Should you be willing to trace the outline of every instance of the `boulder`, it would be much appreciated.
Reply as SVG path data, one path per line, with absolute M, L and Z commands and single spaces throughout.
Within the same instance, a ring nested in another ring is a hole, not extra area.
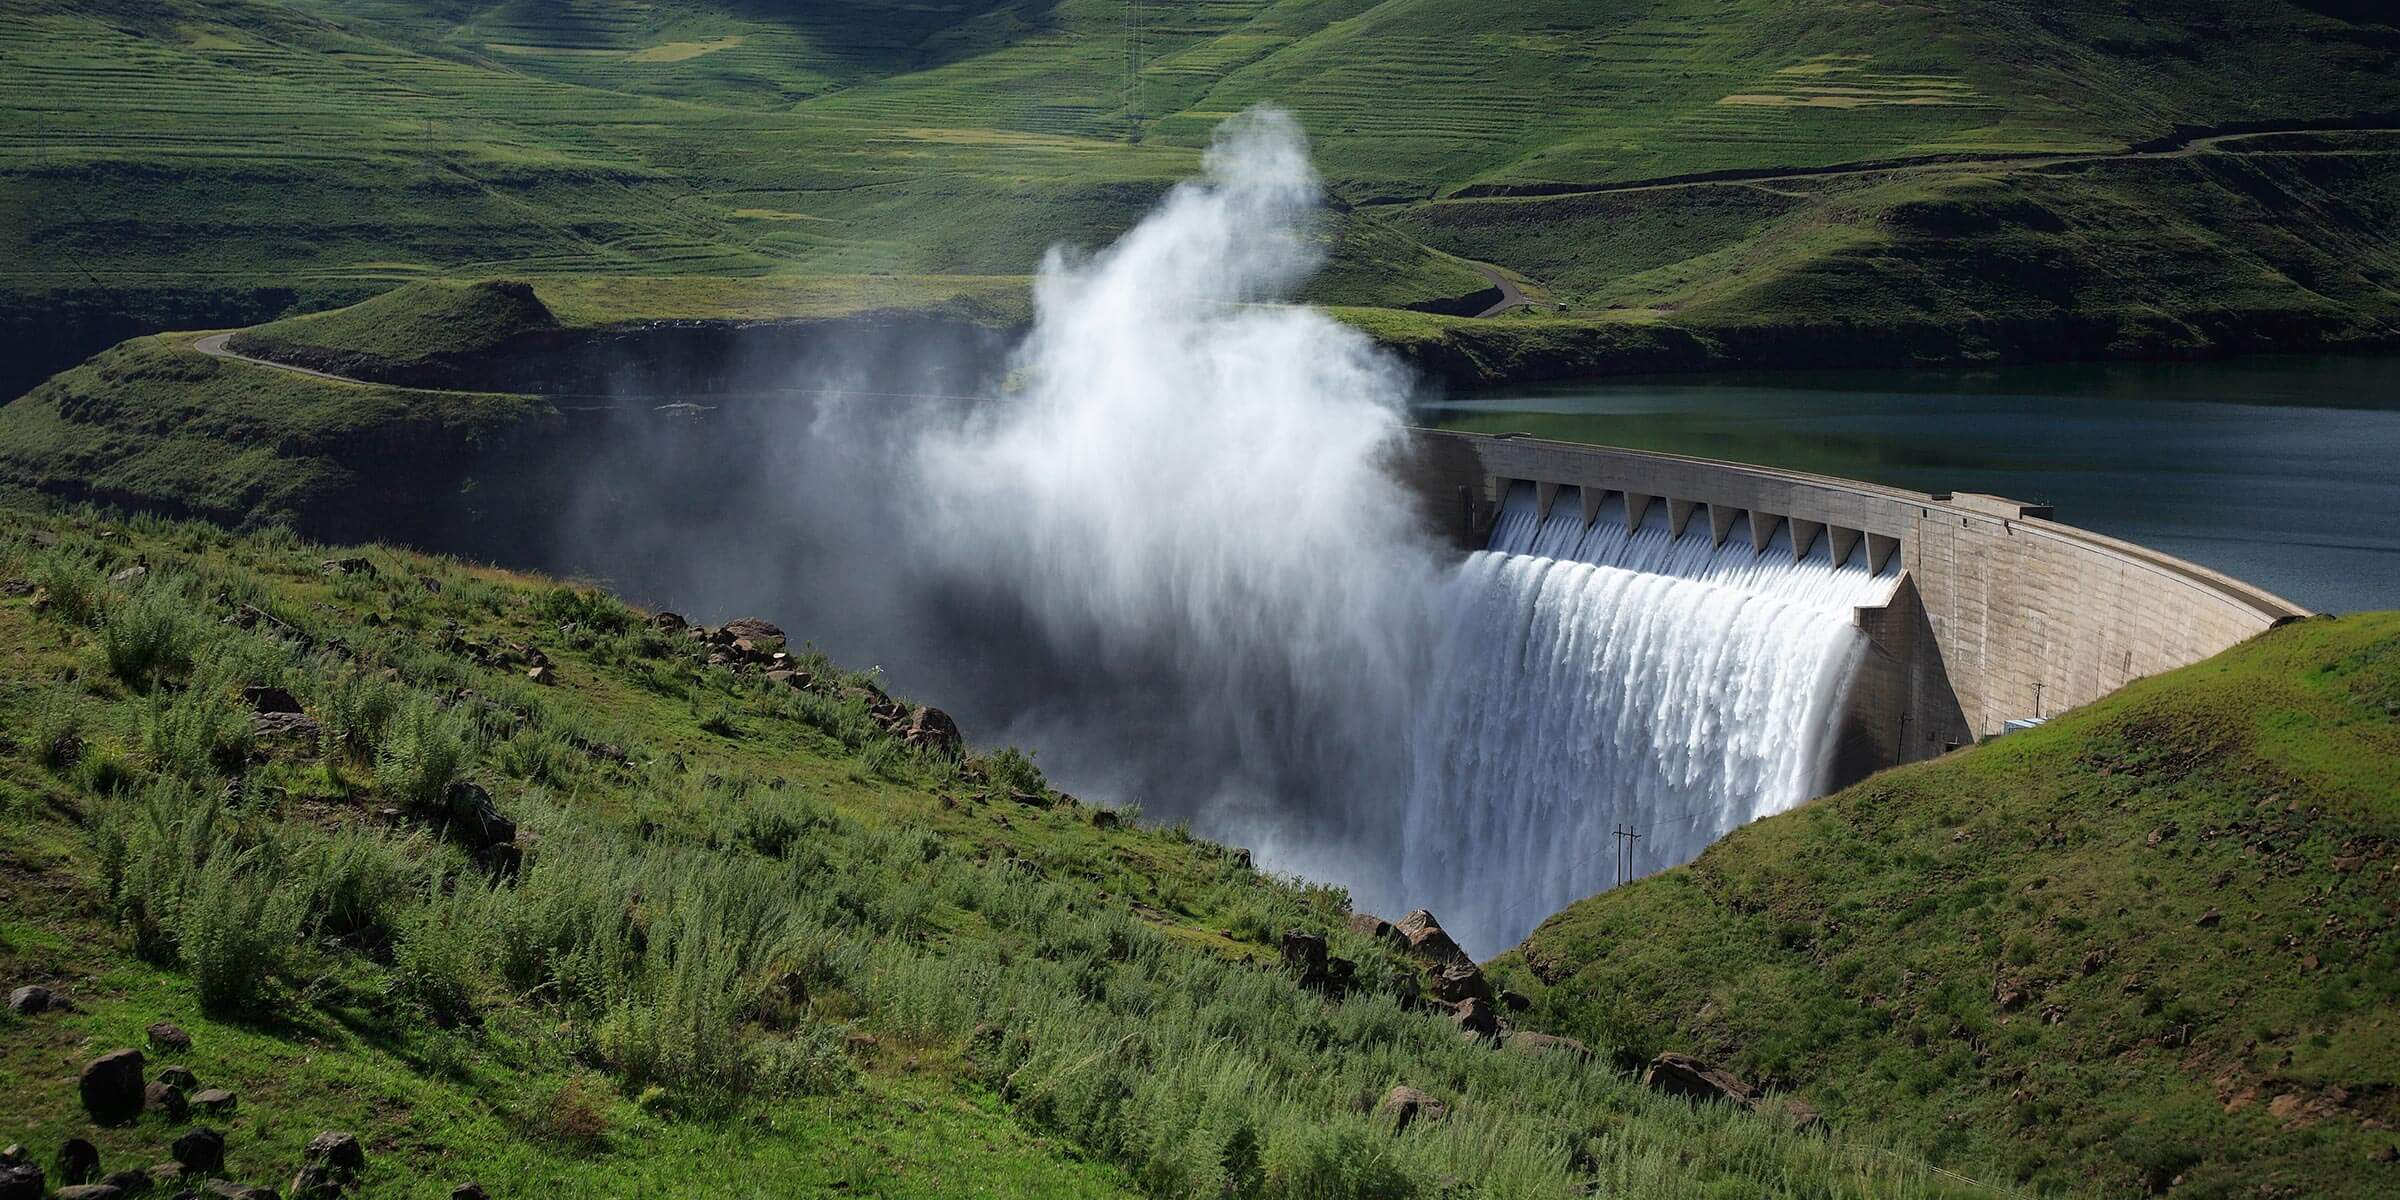
M 1113 809 L 1101 808 L 1095 810 L 1092 815 L 1091 822 L 1096 829 L 1110 829 L 1117 828 L 1121 822 L 1120 815 Z
M 105 1183 L 86 1183 L 60 1187 L 52 1193 L 53 1200 L 120 1200 L 126 1194 L 120 1187 Z
M 14 989 L 9 996 L 9 1008 L 14 1013 L 27 1016 L 38 1015 L 57 1007 L 55 994 L 45 987 L 38 985 L 26 985 Z
M 322 572 L 329 574 L 359 574 L 372 575 L 376 574 L 376 569 L 372 561 L 362 556 L 349 556 L 324 560 L 321 564 Z
M 304 711 L 297 699 L 285 688 L 267 685 L 256 685 L 243 688 L 242 696 L 256 713 L 277 713 L 290 714 Z
M 1325 972 L 1327 956 L 1327 944 L 1324 935 L 1294 930 L 1285 932 L 1282 937 L 1281 956 L 1285 968 L 1298 974 L 1304 983 L 1314 979 L 1321 979 Z
M 1462 1031 L 1480 1037 L 1496 1036 L 1500 1030 L 1500 1023 L 1490 1002 L 1480 997 L 1470 997 L 1456 1003 L 1452 1008 L 1453 1020 Z
M 1531 1009 L 1532 1003 L 1529 997 L 1515 991 L 1504 989 L 1498 992 L 1496 999 L 1502 1008 L 1511 1013 L 1524 1013 Z
M 1452 1004 L 1472 998 L 1483 1000 L 1486 1004 L 1496 1002 L 1494 991 L 1480 968 L 1470 963 L 1448 965 L 1431 974 L 1432 994 L 1439 1000 Z
M 253 737 L 262 742 L 279 742 L 303 748 L 312 754 L 320 743 L 322 732 L 321 723 L 307 714 L 295 712 L 260 712 L 252 715 Z
M 347 1132 L 325 1131 L 318 1134 L 308 1143 L 303 1152 L 303 1164 L 310 1166 L 323 1167 L 345 1177 L 352 1175 L 364 1168 L 366 1160 L 364 1148 L 355 1136 Z
M 487 1192 L 478 1184 L 470 1181 L 461 1183 L 454 1187 L 450 1194 L 450 1200 L 489 1200 Z
M 128 1122 L 139 1116 L 144 1104 L 144 1060 L 140 1050 L 120 1049 L 101 1056 L 86 1064 L 78 1078 L 82 1103 L 95 1122 L 106 1125 Z
M 47 1193 L 46 1178 L 41 1168 L 31 1163 L 12 1162 L 0 1165 L 0 1200 L 42 1200 Z
M 506 842 L 482 847 L 473 852 L 472 861 L 477 869 L 495 878 L 512 879 L 520 872 L 522 865 L 522 851 L 514 842 Z
M 1373 914 L 1354 914 L 1349 918 L 1348 927 L 1355 933 L 1386 946 L 1396 951 L 1405 952 L 1408 947 L 1407 938 L 1392 924 Z
M 191 1096 L 191 1103 L 194 1109 L 206 1115 L 229 1115 L 237 1108 L 238 1100 L 234 1093 L 221 1088 L 211 1088 L 198 1091 Z
M 1757 1090 L 1730 1073 L 1689 1056 L 1672 1052 L 1658 1054 L 1644 1073 L 1643 1083 L 1654 1090 L 1695 1100 L 1731 1102 L 1747 1106 L 1755 1105 L 1760 1096 Z
M 100 1174 L 100 1156 L 95 1144 L 83 1138 L 71 1136 L 61 1144 L 53 1163 L 58 1180 L 63 1185 L 83 1184 L 96 1180 Z
M 1510 1033 L 1502 1044 L 1502 1048 L 1521 1053 L 1552 1054 L 1566 1054 L 1577 1057 L 1589 1057 L 1589 1048 L 1577 1039 L 1528 1031 Z
M 188 1094 L 199 1089 L 196 1074 L 190 1068 L 180 1065 L 170 1065 L 162 1068 L 154 1078 L 155 1082 L 171 1085 Z
M 557 681 L 557 673 L 547 664 L 530 667 L 526 672 L 526 677 L 528 681 L 538 685 L 547 686 L 555 685 Z
M 1442 928 L 1436 918 L 1427 910 L 1420 909 L 1413 912 L 1396 926 L 1405 939 L 1407 952 L 1425 962 L 1438 964 L 1471 963 L 1471 959 Z
M 682 615 L 669 611 L 661 611 L 652 617 L 650 623 L 656 629 L 662 632 L 671 633 L 683 630 L 690 624 Z
M 931 750 L 944 755 L 956 756 L 963 750 L 963 737 L 955 721 L 945 711 L 929 706 L 919 706 L 909 712 L 906 722 L 900 729 L 901 738 L 907 744 Z
M 191 1048 L 192 1038 L 176 1024 L 161 1021 L 147 1027 L 146 1035 L 152 1048 L 164 1050 L 182 1050 Z
M 1795 1095 L 1783 1099 L 1781 1107 L 1797 1129 L 1806 1132 L 1822 1132 L 1825 1127 L 1824 1117 L 1811 1105 Z
M 151 1166 L 146 1173 L 153 1186 L 162 1189 L 178 1189 L 190 1173 L 180 1162 L 168 1161 Z
M 302 1167 L 295 1175 L 287 1189 L 287 1195 L 293 1200 L 335 1200 L 342 1195 L 344 1188 L 342 1180 L 329 1168 L 311 1165 Z
M 729 639 L 748 639 L 755 642 L 770 639 L 780 642 L 785 639 L 784 631 L 770 622 L 754 617 L 744 617 L 728 621 L 719 632 Z
M 201 1189 L 202 1194 L 222 1200 L 280 1200 L 272 1189 L 241 1184 L 221 1179 L 213 1179 L 206 1182 Z
M 501 813 L 486 790 L 473 782 L 461 780 L 451 783 L 443 795 L 447 821 L 446 831 L 451 838 L 471 850 L 515 841 L 517 831 L 513 821 Z
M 146 1086 L 144 1097 L 144 1107 L 146 1111 L 157 1113 L 172 1123 L 181 1123 L 189 1117 L 189 1104 L 183 1089 L 164 1082 L 152 1082 Z
M 1376 1111 L 1378 1116 L 1392 1116 L 1396 1121 L 1396 1131 L 1403 1131 L 1411 1124 L 1419 1120 L 1431 1122 L 1443 1120 L 1447 1115 L 1447 1105 L 1428 1093 L 1407 1086 L 1393 1086 L 1379 1102 Z
M 214 1128 L 200 1127 L 191 1130 L 176 1138 L 170 1145 L 170 1155 L 189 1172 L 197 1174 L 210 1174 L 222 1169 L 224 1158 L 225 1136 Z
M 107 582 L 112 586 L 126 587 L 142 581 L 149 574 L 147 566 L 137 564 L 120 570 L 110 575 Z
M 135 1195 L 147 1193 L 158 1183 L 148 1172 L 132 1169 L 125 1169 L 110 1173 L 100 1181 L 116 1187 L 125 1195 Z

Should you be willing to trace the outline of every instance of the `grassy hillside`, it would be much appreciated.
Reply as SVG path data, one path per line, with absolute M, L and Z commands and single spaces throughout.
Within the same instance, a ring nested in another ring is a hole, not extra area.
M 228 1177 L 280 1186 L 318 1130 L 353 1131 L 366 1146 L 363 1195 L 434 1197 L 471 1178 L 499 1197 L 681 1195 L 1465 1197 L 1988 1195 L 1876 1143 L 1650 1093 L 1597 1059 L 1499 1049 L 1397 999 L 1418 969 L 1349 926 L 1341 892 L 1256 874 L 1243 855 L 1074 803 L 1015 751 L 953 752 L 933 719 L 801 647 L 771 676 L 765 646 L 710 643 L 586 589 L 383 549 L 339 550 L 193 525 L 0 512 L 0 982 L 63 993 L 72 1010 L 0 1014 L 0 1090 L 10 1097 L 8 1136 L 43 1164 L 70 1135 L 96 1143 L 104 1171 L 147 1168 L 187 1129 L 162 1111 L 95 1127 L 77 1099 L 79 1066 L 121 1046 L 238 1094 L 232 1111 L 189 1118 L 226 1134 Z M 1358 983 L 1337 1001 L 1298 986 L 1269 948 L 1289 929 L 1324 931 Z M 1426 1089 L 1451 1111 L 1401 1128 L 1376 1103 L 1396 1083 Z M 149 1040 L 159 1020 L 189 1034 L 188 1050 Z
M 1217 121 L 1259 101 L 1290 106 L 1308 124 L 1335 196 L 1354 205 L 1335 230 L 1336 263 L 1312 299 L 1342 305 L 1455 308 L 1486 286 L 1474 261 L 1549 282 L 1575 307 L 1671 309 L 1730 268 L 1776 320 L 1779 279 L 1833 270 L 1913 195 L 1829 194 L 1818 188 L 1690 189 L 1642 198 L 1640 213 L 1600 229 L 1574 207 L 1526 211 L 1515 235 L 1495 238 L 1488 219 L 1427 202 L 1509 189 L 1581 190 L 1712 171 L 1767 171 L 1869 161 L 1967 158 L 2001 171 L 2021 156 L 2110 152 L 2194 125 L 2298 125 L 2400 110 L 2400 28 L 2363 6 L 2223 0 L 2072 5 L 1950 0 L 1893 10 L 1813 0 L 1546 0 L 1491 9 L 1444 0 L 1243 0 L 1172 6 L 1100 0 L 958 0 L 936 4 L 466 0 L 232 0 L 228 3 L 32 0 L 0 14 L 0 208 L 0 328 L 31 350 L 0 383 L 7 395 L 135 331 L 227 326 L 362 297 L 412 279 L 442 276 L 876 274 L 1023 275 L 1051 243 L 1106 241 L 1184 174 Z M 2261 197 L 2253 220 L 2218 233 L 2246 254 L 2254 237 L 2321 240 L 2314 200 L 2389 196 L 2389 144 L 2373 145 L 2366 178 L 2324 182 L 2324 196 Z M 2167 202 L 2186 179 L 2094 181 L 2068 176 L 2031 185 L 2054 210 L 2126 205 L 2130 223 L 2181 224 Z M 1872 274 L 1843 316 L 1876 323 L 1920 297 Z M 2115 266 L 2072 239 L 2045 248 L 2071 277 L 2104 284 Z M 2274 313 L 2309 309 L 2311 280 L 2293 274 L 2257 285 Z M 2388 279 L 2374 295 L 2338 292 L 2333 301 L 2389 322 Z M 1955 233 L 1972 258 L 1983 234 Z
M 1895 771 L 1727 837 L 1692 864 L 1579 903 L 1547 920 L 1509 960 L 1549 1028 L 1723 1060 L 1748 1077 L 1794 1088 L 1838 1125 L 1873 1129 L 1929 1147 L 1936 1159 L 2000 1163 L 2011 1181 L 2040 1188 L 2094 1186 L 2110 1194 L 2379 1196 L 2400 1180 L 2400 867 L 2400 613 L 2289 625 L 2223 655 L 1960 755 Z

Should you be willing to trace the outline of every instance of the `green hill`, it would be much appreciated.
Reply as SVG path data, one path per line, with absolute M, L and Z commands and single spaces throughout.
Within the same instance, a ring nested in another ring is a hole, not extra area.
M 1508 960 L 1546 1026 L 1652 1051 L 1692 1052 L 1799 1093 L 1839 1126 L 1870 1129 L 1929 1148 L 1936 1160 L 2000 1164 L 2003 1177 L 2024 1186 L 2192 1196 L 2379 1196 L 2400 1180 L 2400 936 L 2400 867 L 2400 613 L 2291 624 L 2197 666 L 2140 682 L 2099 703 L 1947 759 L 1904 768 L 1731 834 L 1692 864 L 1582 902 L 1548 919 Z
M 523 2 L 30 0 L 0 17 L 0 333 L 24 349 L 0 384 L 7 395 L 132 333 L 239 325 L 362 298 L 411 279 L 580 275 L 1024 275 L 1053 242 L 1105 242 L 1191 169 L 1214 124 L 1255 102 L 1288 106 L 1305 120 L 1337 201 L 1334 268 L 1309 298 L 1329 304 L 1460 312 L 1488 285 L 1479 263 L 1529 277 L 1576 315 L 1675 319 L 1703 329 L 1789 324 L 1796 314 L 1887 331 L 1904 318 L 1933 330 L 1916 354 L 1977 352 L 1961 310 L 1986 301 L 2051 320 L 2152 304 L 2156 329 L 2068 344 L 2063 352 L 2169 352 L 2241 345 L 2213 331 L 2233 303 L 2203 289 L 2227 279 L 2273 345 L 2391 334 L 2391 140 L 2353 132 L 2211 144 L 2202 163 L 2162 170 L 2096 157 L 2214 127 L 2387 126 L 2400 110 L 2400 28 L 2369 7 L 2281 0 L 2062 4 L 1956 0 L 1891 9 L 1812 0 L 1547 0 L 1492 8 L 1443 0 L 1220 0 L 1202 6 L 1051 0 L 756 5 L 726 0 Z M 1664 179 L 1856 168 L 1852 175 L 1624 188 Z M 1938 230 L 1961 263 L 1922 262 L 1915 242 Z M 1522 191 L 1575 198 L 1508 208 L 1478 201 Z M 2160 230 L 2158 242 L 2099 240 L 2126 228 Z M 2011 267 L 1957 292 L 1994 255 Z
M 340 550 L 193 524 L 0 512 L 0 982 L 67 997 L 68 1011 L 0 1011 L 0 1077 L 12 1141 L 47 1168 L 68 1137 L 89 1139 L 104 1171 L 147 1169 L 196 1126 L 223 1132 L 228 1178 L 280 1187 L 318 1130 L 354 1132 L 367 1154 L 359 1195 L 437 1197 L 471 1178 L 499 1197 L 678 1195 L 1465 1197 L 1690 1196 L 1962 1197 L 1993 1194 L 1876 1143 L 1650 1092 L 1598 1059 L 1497 1048 L 1402 1002 L 1418 968 L 1351 926 L 1340 890 L 1256 873 L 1246 855 L 1075 803 L 1014 751 L 961 754 L 939 719 L 805 649 L 753 628 L 703 637 L 583 588 L 384 549 Z M 177 1120 L 163 1094 L 141 1116 L 96 1126 L 79 1096 L 79 1068 L 118 1047 L 149 1052 L 139 1082 L 177 1065 L 233 1104 Z M 1287 930 L 1322 931 L 1356 972 L 1337 1000 L 1305 988 L 1274 961 Z M 1403 1083 L 1449 1106 L 1403 1126 L 1377 1102 Z M 165 1020 L 190 1046 L 145 1030 Z

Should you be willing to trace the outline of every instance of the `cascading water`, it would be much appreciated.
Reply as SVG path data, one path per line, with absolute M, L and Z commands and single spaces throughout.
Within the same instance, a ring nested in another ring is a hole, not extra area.
M 1522 935 L 1549 912 L 1615 883 L 1619 825 L 1641 834 L 1630 855 L 1637 875 L 1686 862 L 1725 832 L 1815 795 L 1862 639 L 1853 625 L 1854 608 L 1888 603 L 1897 578 L 1852 561 L 1836 565 L 1823 544 L 1796 562 L 1785 530 L 1761 552 L 1746 535 L 1716 545 L 1703 520 L 1677 538 L 1660 504 L 1629 534 L 1620 498 L 1611 498 L 1588 526 L 1578 496 L 1566 489 L 1545 518 L 1528 485 L 1519 485 L 1505 503 L 1485 551 L 1472 555 L 1442 584 L 1440 639 L 1417 720 L 1402 855 L 1403 889 L 1433 906 L 1473 953 L 1490 953 Z
M 1431 541 L 1390 464 L 1406 457 L 1408 373 L 1357 329 L 1284 302 L 1329 244 L 1305 139 L 1291 118 L 1263 111 L 1227 123 L 1204 160 L 1204 177 L 1178 187 L 1111 247 L 1051 255 L 1035 284 L 1035 325 L 979 404 L 896 404 L 895 395 L 985 390 L 990 364 L 946 361 L 937 348 L 876 342 L 796 368 L 809 392 L 856 390 L 797 410 L 754 410 L 735 434 L 678 450 L 678 439 L 644 437 L 616 467 L 586 472 L 598 495 L 639 486 L 657 503 L 594 502 L 581 570 L 674 582 L 675 598 L 723 613 L 764 604 L 844 660 L 885 666 L 896 689 L 951 706 L 980 745 L 1027 745 L 1061 786 L 1255 850 L 1260 864 L 1346 885 L 1360 907 L 1391 914 L 1429 905 L 1474 953 L 1500 951 L 1553 910 L 1612 882 L 1612 825 L 1637 827 L 1643 871 L 1684 862 L 1726 829 L 1809 796 L 1856 644 L 1849 607 L 1878 602 L 1892 581 L 1744 539 L 1719 551 L 1705 530 L 1669 538 L 1662 510 L 1629 537 L 1620 505 L 1587 527 L 1571 491 L 1544 521 L 1527 494 L 1511 498 L 1487 551 L 1454 563 Z

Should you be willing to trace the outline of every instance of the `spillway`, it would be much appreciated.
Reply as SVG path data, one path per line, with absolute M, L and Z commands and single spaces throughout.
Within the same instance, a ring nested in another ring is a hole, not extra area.
M 1628 863 L 1636 876 L 1688 861 L 1726 831 L 1807 800 L 1821 785 L 1845 688 L 1864 645 L 1853 612 L 1889 602 L 1900 573 L 1870 570 L 1860 552 L 1837 564 L 1825 543 L 1795 557 L 1785 528 L 1762 550 L 1745 536 L 1719 541 L 1701 519 L 1677 534 L 1663 505 L 1630 522 L 1617 494 L 1589 514 L 1571 487 L 1543 511 L 1530 484 L 1507 494 L 1484 550 L 1468 556 L 1441 586 L 1439 634 L 1419 711 L 1402 845 L 1403 887 L 1427 901 L 1474 954 L 1497 953 L 1563 905 L 1613 885 L 1620 870 L 1616 828 L 1635 830 Z

